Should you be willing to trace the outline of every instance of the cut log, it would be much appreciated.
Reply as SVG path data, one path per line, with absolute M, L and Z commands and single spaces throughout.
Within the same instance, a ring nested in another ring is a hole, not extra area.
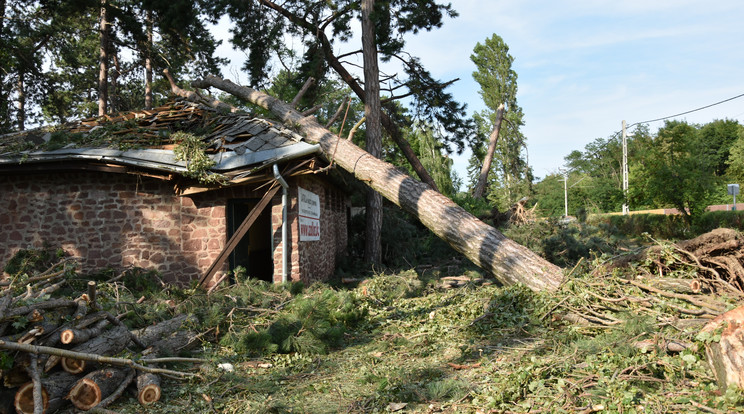
M 712 335 L 720 331 L 720 340 L 706 341 L 705 346 L 707 360 L 715 376 L 720 389 L 725 390 L 732 385 L 744 391 L 744 305 L 717 316 L 702 328 L 701 333 Z
M 644 352 L 654 349 L 658 349 L 670 353 L 676 353 L 681 352 L 691 347 L 690 343 L 674 340 L 667 340 L 663 338 L 655 338 L 653 339 L 649 339 L 633 342 L 632 346 Z
M 130 333 L 125 326 L 115 326 L 96 337 L 71 349 L 71 351 L 88 354 L 93 354 L 103 356 L 109 356 L 117 353 L 125 349 L 131 338 Z M 69 361 L 63 361 L 63 366 L 68 365 L 76 368 L 73 369 L 81 371 L 85 370 L 86 361 L 79 361 L 75 362 Z
M 34 414 L 36 405 L 34 401 L 33 394 L 34 382 L 28 382 L 19 388 L 18 392 L 15 395 L 14 405 L 18 413 L 27 414 Z M 42 398 L 43 412 L 48 412 L 48 406 L 49 396 L 46 390 L 42 389 Z
M 87 294 L 82 294 L 84 295 L 74 300 L 77 304 L 77 308 L 75 312 L 74 312 L 71 319 L 76 321 L 81 319 L 87 314 L 88 310 L 88 298 Z
M 101 334 L 105 328 L 109 325 L 109 320 L 103 319 L 95 324 L 93 327 L 81 329 L 70 328 L 63 330 L 60 334 L 60 342 L 63 344 L 77 344 L 85 342 L 92 338 Z
M 131 369 L 110 367 L 90 373 L 75 383 L 68 395 L 69 400 L 77 408 L 83 410 L 88 410 L 96 406 L 103 400 L 113 394 L 116 390 L 120 388 L 125 379 L 131 371 Z
M 158 375 L 150 373 L 141 373 L 136 377 L 137 395 L 137 399 L 141 405 L 148 405 L 159 401 L 161 395 L 160 378 Z
M 4 320 L 10 306 L 13 300 L 12 291 L 11 289 L 6 289 L 3 294 L 0 298 L 0 321 Z M 4 335 L 7 328 L 10 324 L 8 323 L 0 323 L 0 336 Z
M 313 117 L 304 117 L 285 103 L 264 93 L 209 75 L 205 80 L 193 82 L 192 86 L 201 88 L 214 87 L 258 105 L 270 111 L 287 125 L 297 126 L 309 142 L 318 143 L 327 159 L 332 159 L 341 167 L 397 205 L 415 216 L 427 227 L 478 266 L 489 272 L 503 284 L 522 283 L 536 291 L 558 289 L 564 277 L 562 270 L 531 251 L 507 238 L 494 228 L 477 219 L 448 198 L 433 190 L 427 185 L 414 179 L 387 162 L 377 159 L 347 140 L 340 139 L 315 121 Z
M 13 364 L 11 368 L 3 371 L 2 380 L 3 378 L 3 385 L 8 388 L 12 388 L 17 387 L 31 380 L 28 374 L 28 367 L 30 363 L 30 355 L 27 353 L 20 353 L 15 355 L 13 360 Z
M 181 314 L 173 318 L 145 328 L 133 331 L 132 332 L 146 347 L 150 347 L 157 342 L 169 337 L 175 332 L 182 328 L 185 324 L 194 323 L 197 321 L 196 317 L 192 315 Z
M 64 308 L 76 308 L 77 304 L 75 301 L 66 299 L 51 299 L 45 301 L 39 302 L 31 305 L 19 307 L 7 310 L 4 316 L 0 317 L 0 320 L 9 320 L 17 316 L 30 314 L 35 310 L 39 311 L 46 310 Z
M 677 293 L 684 293 L 688 294 L 693 293 L 700 293 L 702 286 L 700 281 L 693 279 L 671 278 L 642 278 L 644 284 L 665 290 Z
M 84 372 L 87 368 L 92 370 L 93 363 L 86 361 L 76 359 L 68 358 L 61 358 L 61 365 L 63 370 L 71 374 L 80 374 Z
M 77 376 L 64 372 L 58 372 L 41 379 L 42 387 L 42 392 L 45 410 L 44 413 L 52 413 L 59 409 L 65 403 L 64 399 L 73 385 L 78 380 Z M 33 414 L 34 410 L 33 397 L 33 382 L 28 382 L 16 391 L 14 399 L 15 407 L 18 413 L 29 414 Z
M 158 358 L 167 355 L 174 355 L 181 351 L 191 349 L 196 346 L 199 342 L 195 340 L 196 334 L 190 331 L 184 330 L 176 330 L 167 337 L 156 342 L 149 348 L 143 351 L 143 360 Z M 158 401 L 161 397 L 160 378 L 157 374 L 144 372 L 140 372 L 137 376 L 136 380 L 138 401 L 143 405 L 148 405 Z M 191 318 L 182 320 L 183 323 Z

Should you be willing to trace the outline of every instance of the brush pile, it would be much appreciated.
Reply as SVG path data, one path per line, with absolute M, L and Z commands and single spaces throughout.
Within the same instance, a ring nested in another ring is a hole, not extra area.
M 191 348 L 197 343 L 195 334 L 186 327 L 195 323 L 194 316 L 181 315 L 156 323 L 146 323 L 133 312 L 115 313 L 123 304 L 97 289 L 96 281 L 83 282 L 76 276 L 74 259 L 66 258 L 57 261 L 41 271 L 31 270 L 30 262 L 37 266 L 48 260 L 39 260 L 37 252 L 25 251 L 9 262 L 0 292 L 0 413 L 52 413 L 70 404 L 81 410 L 104 407 L 120 397 L 129 386 L 136 387 L 137 398 L 142 405 L 152 404 L 161 398 L 160 377 L 187 378 L 195 374 L 161 368 L 156 364 L 176 360 L 180 358 L 162 358 Z M 129 358 L 121 357 L 126 352 Z

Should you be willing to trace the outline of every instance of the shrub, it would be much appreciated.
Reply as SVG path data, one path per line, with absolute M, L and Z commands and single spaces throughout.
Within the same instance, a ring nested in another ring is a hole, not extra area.
M 238 353 L 267 354 L 276 352 L 285 353 L 319 354 L 327 352 L 330 347 L 339 346 L 347 329 L 353 327 L 366 316 L 366 309 L 359 306 L 358 301 L 352 293 L 336 291 L 327 288 L 320 290 L 316 290 L 301 297 L 297 297 L 288 304 L 285 309 L 267 328 L 239 333 L 234 332 L 224 337 L 221 342 L 224 345 L 232 345 Z

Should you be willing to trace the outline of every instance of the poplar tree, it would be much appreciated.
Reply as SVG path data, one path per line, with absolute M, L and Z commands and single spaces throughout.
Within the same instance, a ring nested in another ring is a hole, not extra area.
M 509 48 L 500 36 L 494 34 L 489 38 L 475 46 L 471 59 L 476 66 L 473 77 L 481 88 L 479 92 L 487 109 L 475 115 L 476 123 L 479 127 L 479 139 L 472 148 L 474 156 L 472 164 L 480 166 L 485 159 L 485 150 L 488 143 L 488 137 L 495 124 L 499 105 L 505 105 L 505 118 L 501 125 L 495 151 L 493 169 L 496 173 L 491 181 L 491 188 L 489 199 L 506 208 L 528 193 L 532 176 L 522 151 L 526 148 L 526 139 L 519 129 L 524 125 L 522 108 L 517 104 L 517 74 L 512 67 L 514 59 L 509 53 Z M 500 193 L 494 192 L 498 188 Z

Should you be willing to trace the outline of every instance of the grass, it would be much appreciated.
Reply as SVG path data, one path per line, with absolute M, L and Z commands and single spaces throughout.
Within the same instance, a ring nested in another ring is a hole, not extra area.
M 576 274 L 559 292 L 536 294 L 521 286 L 471 285 L 449 290 L 438 287 L 436 273 L 432 268 L 423 273 L 412 270 L 376 275 L 352 289 L 315 285 L 301 291 L 249 281 L 223 290 L 209 299 L 191 291 L 176 311 L 196 311 L 209 321 L 203 328 L 219 329 L 218 340 L 206 343 L 202 354 L 213 362 L 200 366 L 200 379 L 184 383 L 166 380 L 162 401 L 144 408 L 127 398 L 109 407 L 121 413 L 260 413 L 417 412 L 424 413 L 497 412 L 699 412 L 702 406 L 712 412 L 742 411 L 740 392 L 718 389 L 704 359 L 702 344 L 694 342 L 695 332 L 681 332 L 662 324 L 666 309 L 661 305 L 648 314 L 631 308 L 612 314 L 623 323 L 609 327 L 586 327 L 562 322 L 553 316 L 562 309 L 596 306 L 598 301 L 585 292 L 599 282 L 595 276 Z M 669 354 L 658 349 L 640 350 L 630 345 L 633 340 L 663 337 L 692 342 L 692 348 L 679 354 Z M 243 339 L 263 332 L 269 343 L 277 337 L 306 341 L 316 346 L 248 348 Z M 603 276 L 601 294 L 609 295 L 611 289 L 630 289 L 614 276 Z M 294 328 L 275 336 L 278 321 L 298 321 Z M 334 336 L 321 329 L 336 321 Z M 231 363 L 233 372 L 217 368 L 218 363 Z

